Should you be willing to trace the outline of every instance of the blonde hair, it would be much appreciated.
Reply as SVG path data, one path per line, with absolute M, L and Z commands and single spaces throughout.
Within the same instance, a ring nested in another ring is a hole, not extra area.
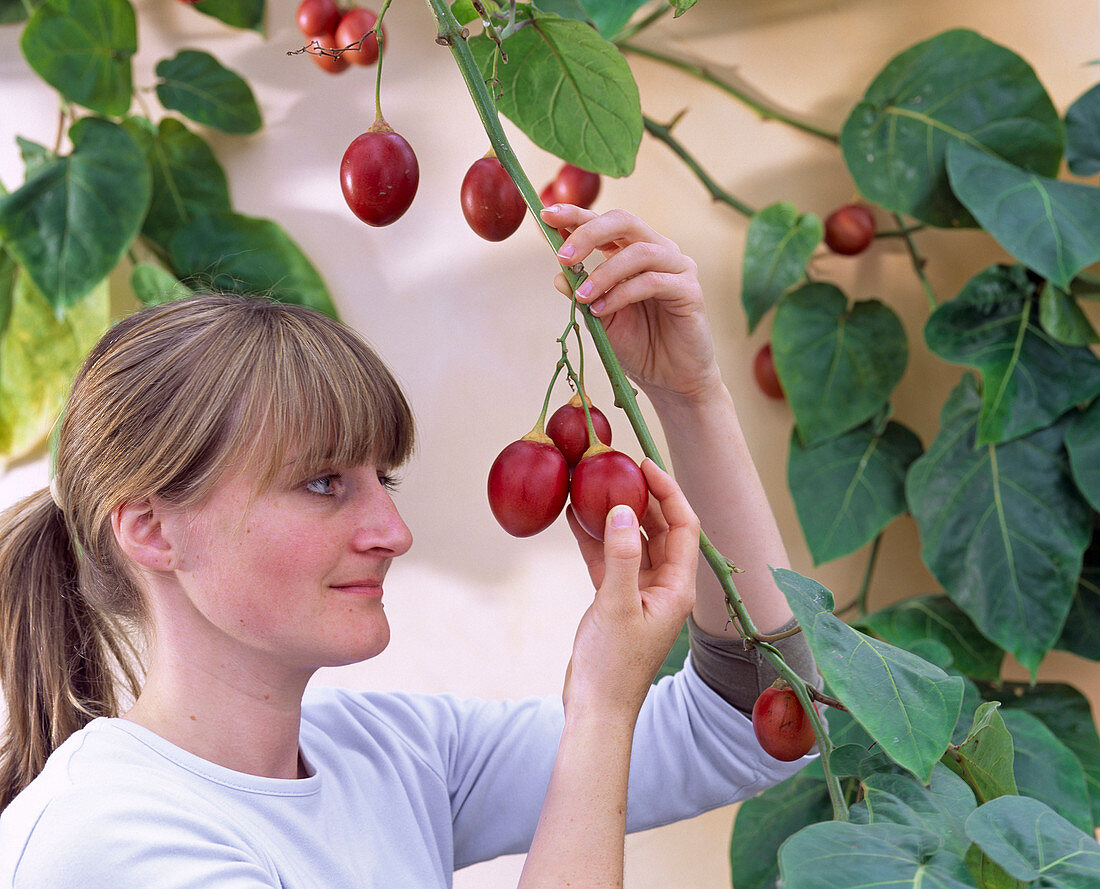
M 0 515 L 0 679 L 9 717 L 0 752 L 0 809 L 38 774 L 52 750 L 94 717 L 117 715 L 121 690 L 135 697 L 140 687 L 140 668 L 130 632 L 145 621 L 147 606 L 115 542 L 110 514 L 121 503 L 158 496 L 185 507 L 199 505 L 225 470 L 247 459 L 256 467 L 258 490 L 268 486 L 291 457 L 318 472 L 329 467 L 371 464 L 387 470 L 404 463 L 413 449 L 413 423 L 410 408 L 393 375 L 369 346 L 347 327 L 313 310 L 263 299 L 221 295 L 201 295 L 141 310 L 116 323 L 90 352 L 76 378 L 58 434 L 53 489 L 37 492 Z

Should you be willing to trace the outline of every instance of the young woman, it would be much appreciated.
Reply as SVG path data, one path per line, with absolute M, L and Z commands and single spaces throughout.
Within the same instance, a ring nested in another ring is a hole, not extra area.
M 757 747 L 746 712 L 772 677 L 729 630 L 719 586 L 704 574 L 696 597 L 698 520 L 678 484 L 647 460 L 643 467 L 654 497 L 641 534 L 631 509 L 613 509 L 601 544 L 571 522 L 597 591 L 577 630 L 562 696 L 507 703 L 306 687 L 317 668 L 366 660 L 384 649 L 390 634 L 382 606 L 384 577 L 412 540 L 389 495 L 390 474 L 412 451 L 412 415 L 390 372 L 349 329 L 308 310 L 258 299 L 202 295 L 135 313 L 114 326 L 86 358 L 60 427 L 53 484 L 7 511 L 0 523 L 0 659 L 8 723 L 0 762 L 0 887 L 264 888 L 449 887 L 454 867 L 529 849 L 520 887 L 621 887 L 624 830 L 655 826 L 755 794 L 801 767 L 771 760 Z M 582 261 L 598 248 L 607 256 L 580 295 L 605 320 L 620 360 L 655 404 L 682 484 L 722 549 L 746 571 L 738 588 L 762 629 L 777 631 L 792 619 L 765 566 L 785 563 L 781 544 L 714 360 L 694 266 L 673 244 L 630 215 L 559 206 L 543 211 L 548 224 L 573 231 L 559 255 L 564 265 Z M 689 612 L 694 654 L 683 671 L 651 688 L 651 679 Z M 799 636 L 787 651 L 805 676 L 814 670 Z

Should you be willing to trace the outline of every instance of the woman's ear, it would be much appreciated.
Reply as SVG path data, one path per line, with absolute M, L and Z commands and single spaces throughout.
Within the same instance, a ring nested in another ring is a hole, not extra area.
M 174 546 L 166 513 L 159 501 L 151 499 L 126 502 L 116 507 L 112 512 L 112 526 L 116 540 L 123 553 L 142 567 L 152 571 L 167 571 L 176 568 L 179 554 Z

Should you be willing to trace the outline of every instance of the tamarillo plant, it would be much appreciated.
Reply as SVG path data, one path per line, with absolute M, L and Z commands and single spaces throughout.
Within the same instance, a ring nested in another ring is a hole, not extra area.
M 138 16 L 128 0 L 0 0 L 0 24 L 23 24 L 19 47 L 29 67 L 60 95 L 58 143 L 50 147 L 19 139 L 26 175 L 19 188 L 0 188 L 0 460 L 11 461 L 36 449 L 48 433 L 62 407 L 73 375 L 86 353 L 111 322 L 114 311 L 107 278 L 117 267 L 127 272 L 135 297 L 151 304 L 204 285 L 243 293 L 266 293 L 337 315 L 327 287 L 316 268 L 277 222 L 235 212 L 226 175 L 200 128 L 247 136 L 262 129 L 262 115 L 247 81 L 205 51 L 185 49 L 156 63 L 154 90 L 160 109 L 137 94 L 130 62 L 137 49 Z M 201 0 L 192 8 L 236 28 L 262 32 L 263 0 Z
M 848 622 L 836 614 L 831 591 L 792 570 L 774 571 L 827 683 L 827 732 L 810 689 L 755 626 L 736 593 L 734 567 L 701 534 L 701 552 L 724 586 L 735 626 L 780 671 L 812 723 L 821 756 L 793 778 L 740 805 L 729 848 L 737 889 L 782 885 L 787 889 L 933 885 L 945 887 L 1090 886 L 1100 872 L 1100 742 L 1086 697 L 1069 684 L 1003 682 L 1005 651 L 1033 674 L 1052 648 L 1100 661 L 1100 473 L 1100 363 L 1093 350 L 1098 337 L 1078 304 L 1100 297 L 1100 86 L 1059 112 L 1026 60 L 970 30 L 948 30 L 888 58 L 835 134 L 780 112 L 692 63 L 631 41 L 661 16 L 689 13 L 694 0 L 538 0 L 538 4 L 428 0 L 440 43 L 452 53 L 496 155 L 536 218 L 541 203 L 501 128 L 500 114 L 544 151 L 597 176 L 630 176 L 644 133 L 670 147 L 712 196 L 749 220 L 740 293 L 750 332 L 768 317 L 775 368 L 793 416 L 787 478 L 810 553 L 818 565 L 870 546 L 869 578 L 883 529 L 907 511 L 917 522 L 923 560 L 943 589 L 866 614 L 864 585 Z M 139 300 L 164 300 L 198 280 L 235 290 L 278 290 L 278 295 L 334 312 L 322 278 L 276 223 L 234 213 L 224 175 L 209 147 L 187 122 L 243 133 L 259 129 L 260 113 L 242 79 L 206 54 L 186 51 L 156 67 L 163 116 L 131 115 L 135 14 L 129 0 L 0 0 L 0 22 L 23 23 L 21 49 L 30 66 L 60 94 L 70 152 L 21 141 L 27 180 L 0 200 L 0 451 L 25 453 L 51 424 L 74 366 L 111 317 L 104 280 L 121 262 L 129 267 Z M 891 307 L 809 276 L 807 264 L 824 239 L 824 223 L 787 194 L 759 210 L 723 190 L 667 125 L 644 116 L 629 59 L 641 56 L 711 84 L 770 118 L 825 140 L 839 151 L 864 206 L 898 224 L 874 237 L 902 239 L 930 305 L 922 348 L 968 370 L 943 407 L 938 434 L 926 445 L 891 412 L 890 398 L 904 372 L 911 344 Z M 1012 258 L 980 272 L 950 299 L 939 300 L 926 276 L 918 242 L 925 228 L 985 230 Z M 599 320 L 573 302 L 608 375 L 614 393 L 647 456 L 663 463 Z M 260 32 L 264 0 L 200 0 L 193 9 Z M 91 60 L 96 76 L 72 74 L 69 52 Z M 61 234 L 74 223 L 94 236 L 76 245 Z M 681 637 L 662 672 L 683 662 Z M 552 248 L 561 234 L 538 222 Z M 574 267 L 566 275 L 575 288 L 585 272 Z

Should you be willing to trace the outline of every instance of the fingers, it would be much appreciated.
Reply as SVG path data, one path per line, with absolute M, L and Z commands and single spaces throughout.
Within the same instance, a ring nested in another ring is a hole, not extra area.
M 646 477 L 650 492 L 657 501 L 668 530 L 664 540 L 664 562 L 661 569 L 668 571 L 676 578 L 676 582 L 685 582 L 694 576 L 698 555 L 700 524 L 686 497 L 671 476 L 662 470 L 649 458 L 642 461 L 641 467 Z
M 604 552 L 602 543 L 594 538 L 585 531 L 576 518 L 571 506 L 566 509 L 567 522 L 577 542 L 582 558 L 585 563 L 594 586 L 599 587 L 603 581 L 604 575 Z
M 585 261 L 597 249 L 609 257 L 592 271 L 578 289 L 576 294 L 579 301 L 591 304 L 594 314 L 608 315 L 631 303 L 659 297 L 669 306 L 693 307 L 702 300 L 695 263 L 681 252 L 675 243 L 659 234 L 637 217 L 623 210 L 614 210 L 600 215 L 572 205 L 556 204 L 542 210 L 545 222 L 571 231 L 558 253 L 559 262 L 566 266 Z M 572 295 L 562 275 L 554 284 L 564 295 Z
M 642 544 L 637 518 L 630 506 L 619 505 L 612 508 L 606 519 L 603 546 L 604 574 L 597 596 L 603 599 L 606 607 L 624 614 L 637 611 L 639 604 L 639 576 L 642 558 Z

